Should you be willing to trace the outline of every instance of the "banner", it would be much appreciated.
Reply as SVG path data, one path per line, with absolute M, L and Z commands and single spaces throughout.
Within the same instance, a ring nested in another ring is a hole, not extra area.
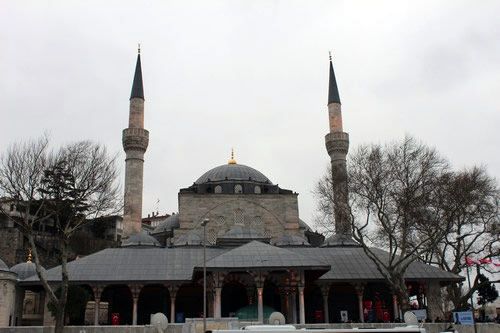
M 473 325 L 473 315 L 471 311 L 466 311 L 462 312 L 453 312 L 453 316 L 455 324 L 464 325 Z

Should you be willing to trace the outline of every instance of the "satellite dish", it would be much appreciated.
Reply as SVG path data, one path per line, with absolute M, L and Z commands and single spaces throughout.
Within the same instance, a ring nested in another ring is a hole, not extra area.
M 154 314 L 151 318 L 151 325 L 155 328 L 157 333 L 162 333 L 166 332 L 168 324 L 168 319 L 164 314 L 159 312 L 159 313 Z
M 270 314 L 269 319 L 269 324 L 272 325 L 284 325 L 285 323 L 285 318 L 283 314 L 279 312 L 274 312 Z
M 404 313 L 404 322 L 408 325 L 418 325 L 418 321 L 417 317 L 413 312 L 409 311 L 408 311 Z

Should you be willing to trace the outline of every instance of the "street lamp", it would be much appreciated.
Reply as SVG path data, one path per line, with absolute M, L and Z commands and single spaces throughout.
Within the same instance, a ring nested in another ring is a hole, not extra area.
M 472 312 L 472 316 L 474 327 L 474 332 L 477 333 L 477 329 L 475 316 L 475 312 L 473 300 L 473 292 L 472 294 L 471 292 L 470 297 Z M 466 258 L 466 248 L 465 239 L 466 235 L 462 235 L 461 237 L 459 233 L 456 239 L 457 239 L 459 243 L 458 246 L 460 249 L 460 241 L 462 241 L 464 249 L 464 258 Z M 469 268 L 467 262 L 466 263 L 466 268 L 469 291 L 469 293 L 472 288 L 471 289 L 471 284 L 469 272 Z
M 205 218 L 201 223 L 201 224 L 203 228 L 203 333 L 207 332 L 206 331 L 206 225 L 211 221 L 207 218 Z

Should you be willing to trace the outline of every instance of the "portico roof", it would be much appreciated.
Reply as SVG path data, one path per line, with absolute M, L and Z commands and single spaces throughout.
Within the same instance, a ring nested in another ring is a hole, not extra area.
M 207 269 L 212 271 L 217 270 L 237 269 L 248 270 L 269 270 L 284 269 L 319 270 L 326 271 L 330 269 L 330 265 L 324 261 L 282 248 L 277 247 L 257 241 L 251 241 L 251 242 L 231 250 L 207 261 L 206 265 Z M 201 266 L 196 266 L 195 270 L 201 269 Z
M 335 247 L 315 248 L 300 247 L 296 248 L 290 248 L 291 251 L 309 258 L 316 258 L 332 266 L 331 269 L 319 278 L 319 280 L 347 281 L 369 281 L 378 280 L 383 281 L 384 277 L 377 269 L 375 264 L 365 253 L 362 247 Z M 451 272 L 445 271 L 436 267 L 415 261 L 409 265 L 404 275 L 406 280 L 429 280 L 452 281 L 460 281 L 464 278 Z M 379 258 L 388 258 L 388 253 L 380 249 L 372 248 Z

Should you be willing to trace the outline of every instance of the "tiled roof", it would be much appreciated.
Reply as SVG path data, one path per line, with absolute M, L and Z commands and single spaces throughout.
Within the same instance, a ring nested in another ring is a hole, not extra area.
M 253 241 L 239 247 L 230 249 L 207 247 L 207 270 L 268 270 L 290 268 L 310 270 L 327 271 L 319 280 L 336 281 L 382 281 L 383 277 L 377 269 L 375 265 L 359 247 L 338 247 L 322 248 L 300 247 L 281 248 L 255 241 Z M 167 281 L 191 281 L 195 270 L 200 270 L 203 266 L 203 247 L 186 247 L 162 248 L 110 248 L 68 263 L 69 277 L 71 282 L 82 283 L 100 282 L 105 283 L 124 283 L 129 282 L 152 283 L 163 283 Z M 457 281 L 464 280 L 460 276 L 423 263 L 415 262 L 408 267 L 405 277 L 410 280 L 426 280 Z M 60 281 L 61 275 L 60 266 L 46 271 L 48 281 Z M 21 284 L 39 284 L 37 275 L 25 279 Z M 387 256 L 387 252 L 377 249 L 373 249 L 381 256 Z
M 208 261 L 206 265 L 209 270 L 229 269 L 233 268 L 254 270 L 259 269 L 300 268 L 310 270 L 327 270 L 331 267 L 324 261 L 306 256 L 286 249 L 277 247 L 257 241 L 253 241 L 222 254 Z M 197 268 L 201 268 L 199 265 Z
M 341 281 L 364 280 L 383 280 L 384 278 L 377 268 L 375 264 L 365 253 L 361 247 L 328 247 L 326 248 L 290 248 L 290 250 L 302 255 L 321 260 L 331 265 L 331 269 L 325 274 L 320 277 L 320 280 L 334 280 Z M 405 279 L 431 280 L 436 279 L 446 281 L 458 281 L 464 279 L 456 274 L 445 271 L 433 266 L 428 265 L 418 262 L 413 262 L 408 268 L 405 275 Z M 388 253 L 379 249 L 371 249 L 381 257 L 387 257 Z

